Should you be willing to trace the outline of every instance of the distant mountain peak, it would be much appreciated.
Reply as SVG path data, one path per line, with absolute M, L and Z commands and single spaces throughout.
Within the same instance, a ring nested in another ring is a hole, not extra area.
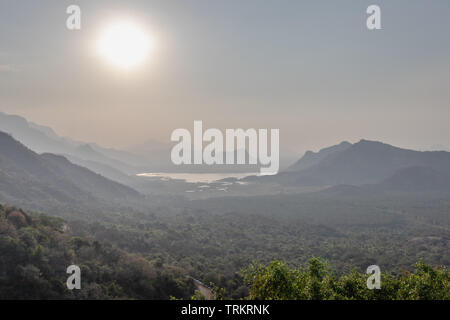
M 382 147 L 386 148 L 404 150 L 409 150 L 411 149 L 407 149 L 391 145 L 391 144 L 380 141 L 374 140 L 361 139 L 359 142 L 353 144 L 353 147 L 361 147 L 384 148 Z M 414 151 L 418 152 L 420 151 L 412 150 L 410 151 Z
M 382 141 L 372 140 L 362 139 L 353 145 L 356 145 L 354 146 L 361 145 L 381 145 L 392 146 L 386 143 L 380 142 Z
M 307 169 L 317 164 L 324 159 L 330 155 L 337 152 L 343 151 L 352 146 L 352 144 L 346 141 L 343 141 L 337 145 L 332 146 L 324 148 L 317 152 L 309 151 L 305 152 L 304 156 L 293 165 L 285 171 L 299 171 Z
M 399 170 L 409 167 L 427 167 L 444 174 L 450 174 L 450 152 L 424 152 L 401 148 L 377 141 L 363 139 L 354 144 L 343 143 L 323 149 L 317 153 L 308 152 L 296 163 L 285 172 L 280 174 L 272 179 L 278 183 L 283 184 L 305 186 L 330 186 L 343 184 L 352 185 L 377 184 L 391 176 Z M 415 173 L 417 182 L 419 179 L 419 172 L 424 176 L 431 177 L 431 171 L 419 170 Z M 407 175 L 411 175 L 412 171 L 407 171 Z

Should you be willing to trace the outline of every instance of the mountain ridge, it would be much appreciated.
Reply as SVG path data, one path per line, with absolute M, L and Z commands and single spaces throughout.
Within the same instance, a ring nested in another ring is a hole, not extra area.
M 120 204 L 129 200 L 140 201 L 143 196 L 135 190 L 129 187 L 108 179 L 83 167 L 73 164 L 63 156 L 46 153 L 40 155 L 31 150 L 4 132 L 0 132 L 0 200 L 7 202 L 29 204 L 29 207 L 45 208 L 58 206 L 79 207 L 86 205 L 98 206 L 104 204 L 110 205 Z
M 129 163 L 134 158 L 138 158 L 138 156 L 129 154 L 125 152 L 117 151 L 89 143 L 76 141 L 63 137 L 57 135 L 52 128 L 35 124 L 20 116 L 7 114 L 0 112 L 0 130 L 9 134 L 24 145 L 37 153 L 50 153 L 63 155 L 69 157 L 73 156 L 88 161 L 92 161 L 99 162 L 127 174 L 134 174 L 142 172 L 135 163 Z M 126 154 L 128 162 L 122 161 Z M 142 159 L 141 164 L 146 163 Z M 91 168 L 95 172 L 95 167 Z
M 255 179 L 261 182 L 274 182 L 282 185 L 295 186 L 319 186 L 348 185 L 362 185 L 379 183 L 391 176 L 397 171 L 403 168 L 414 167 L 429 167 L 439 172 L 450 174 L 450 152 L 440 151 L 418 151 L 399 148 L 382 142 L 366 140 L 363 139 L 349 146 L 344 142 L 344 147 L 339 148 L 341 144 L 323 149 L 327 151 L 319 157 L 315 154 L 317 159 L 314 159 L 313 163 L 298 171 L 294 170 L 283 172 L 271 177 L 262 177 Z M 302 159 L 306 159 L 307 164 L 313 154 L 307 153 L 297 163 L 302 163 Z M 254 177 L 250 179 L 255 181 Z

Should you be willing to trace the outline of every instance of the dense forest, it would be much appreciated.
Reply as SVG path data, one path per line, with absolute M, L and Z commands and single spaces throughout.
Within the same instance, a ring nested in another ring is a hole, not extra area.
M 212 283 L 226 290 L 228 297 L 235 299 L 243 298 L 248 295 L 248 286 L 244 285 L 241 271 L 254 262 L 267 264 L 274 260 L 284 261 L 291 267 L 304 266 L 314 255 L 328 260 L 331 271 L 340 274 L 349 274 L 355 267 L 363 273 L 369 265 L 378 264 L 384 272 L 400 275 L 403 270 L 412 272 L 419 259 L 435 267 L 450 265 L 448 212 L 449 202 L 445 199 L 430 200 L 417 197 L 372 199 L 336 198 L 308 195 L 281 195 L 272 197 L 215 199 L 194 203 L 178 211 L 159 208 L 147 214 L 125 213 L 111 217 L 112 221 L 87 223 L 81 220 L 70 222 L 71 232 L 82 237 L 93 237 L 99 241 L 111 243 L 126 251 L 141 255 L 157 266 L 177 266 L 206 284 Z
M 36 216 L 31 216 L 20 210 L 12 207 L 0 206 L 0 299 L 167 299 L 171 296 L 175 296 L 189 298 L 194 288 L 192 283 L 180 269 L 167 267 L 159 269 L 141 257 L 128 254 L 107 244 L 79 237 L 74 237 L 65 232 L 66 226 L 62 220 L 44 215 Z M 66 272 L 66 268 L 71 265 L 78 265 L 81 269 L 82 281 L 82 290 L 67 290 L 66 281 L 69 276 Z
M 0 299 L 139 299 L 200 298 L 191 276 L 199 279 L 215 288 L 219 298 L 236 299 L 449 299 L 450 274 L 448 270 L 438 265 L 430 266 L 422 261 L 411 267 L 407 263 L 400 273 L 382 269 L 382 290 L 368 290 L 366 286 L 367 275 L 361 272 L 371 262 L 368 258 L 360 267 L 346 270 L 346 264 L 335 263 L 336 258 L 331 259 L 331 266 L 319 259 L 308 260 L 322 243 L 312 245 L 319 237 L 314 237 L 302 248 L 296 248 L 293 240 L 313 225 L 307 225 L 298 230 L 299 225 L 251 215 L 246 217 L 235 214 L 212 216 L 208 219 L 203 213 L 185 212 L 163 220 L 156 216 L 146 222 L 133 215 L 116 218 L 122 223 L 110 225 L 97 223 L 76 222 L 67 223 L 61 219 L 40 214 L 28 213 L 14 207 L 0 206 Z M 73 264 L 80 266 L 82 274 L 82 290 L 67 290 L 66 285 L 67 276 L 66 268 Z M 317 226 L 308 233 L 327 234 L 332 230 Z M 269 260 L 278 257 L 291 258 L 288 264 Z M 276 243 L 282 242 L 285 248 L 278 255 Z M 246 232 L 240 232 L 237 223 L 248 225 Z M 326 250 L 339 248 L 334 245 Z M 74 233 L 85 234 L 77 237 Z M 345 262 L 348 256 L 340 260 Z M 96 234 L 95 238 L 88 234 Z

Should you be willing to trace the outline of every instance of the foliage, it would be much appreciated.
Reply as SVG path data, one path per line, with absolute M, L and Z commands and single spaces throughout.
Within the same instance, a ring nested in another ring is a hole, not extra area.
M 193 289 L 193 285 L 179 269 L 168 268 L 164 270 L 155 268 L 146 260 L 139 256 L 127 254 L 106 244 L 80 237 L 75 237 L 63 232 L 64 226 L 62 219 L 45 216 L 32 217 L 20 210 L 13 208 L 0 206 L 0 299 L 168 299 L 170 295 L 187 298 Z M 66 268 L 74 264 L 81 268 L 82 290 L 68 290 L 66 286 L 67 277 Z
M 118 207 L 116 211 L 105 211 L 100 215 L 91 215 L 90 219 L 68 213 L 72 209 L 63 210 L 66 222 L 58 218 L 44 216 L 31 218 L 20 210 L 0 224 L 0 242 L 4 245 L 4 233 L 11 228 L 21 234 L 10 238 L 18 238 L 23 245 L 15 247 L 15 256 L 20 255 L 22 250 L 34 248 L 32 254 L 36 257 L 48 255 L 48 244 L 44 243 L 49 229 L 51 237 L 82 239 L 85 245 L 76 250 L 75 240 L 63 242 L 62 246 L 74 251 L 78 258 L 90 261 L 91 257 L 83 256 L 95 243 L 114 252 L 127 252 L 127 260 L 135 259 L 148 265 L 158 279 L 152 282 L 153 290 L 139 290 L 136 286 L 140 281 L 127 284 L 127 276 L 121 277 L 122 285 L 134 292 L 116 294 L 117 297 L 139 298 L 144 296 L 165 299 L 171 295 L 177 298 L 191 298 L 195 289 L 184 276 L 190 276 L 214 287 L 223 288 L 227 291 L 217 295 L 227 299 L 240 299 L 249 296 L 249 289 L 239 271 L 255 262 L 266 265 L 275 260 L 283 261 L 290 267 L 304 265 L 315 255 L 326 259 L 332 272 L 328 272 L 326 278 L 328 282 L 338 275 L 342 279 L 341 287 L 332 290 L 346 297 L 358 297 L 366 291 L 365 276 L 352 285 L 369 265 L 378 264 L 383 272 L 396 279 L 414 269 L 414 264 L 421 259 L 428 264 L 450 267 L 450 235 L 449 226 L 450 198 L 434 199 L 429 198 L 398 196 L 368 199 L 321 197 L 310 195 L 280 195 L 272 197 L 268 196 L 252 201 L 243 198 L 213 199 L 181 208 L 156 207 L 144 213 Z M 324 270 L 318 269 L 316 280 L 303 283 L 317 299 L 329 299 L 330 293 L 319 290 L 320 284 L 317 279 Z M 384 285 L 383 290 L 398 291 L 396 280 Z M 93 262 L 105 266 L 104 270 L 117 268 L 107 260 Z M 30 277 L 37 272 L 32 267 L 17 270 Z M 59 282 L 64 285 L 66 273 L 61 269 L 57 271 Z M 408 295 L 419 296 L 415 291 L 408 291 L 401 296 L 409 299 Z M 0 257 L 0 272 L 4 267 L 5 257 Z M 42 271 L 41 267 L 33 261 L 32 265 Z M 16 265 L 14 261 L 8 260 L 7 265 Z M 28 264 L 21 261 L 20 266 L 24 268 Z M 35 231 L 43 236 L 36 238 Z M 69 258 L 62 263 L 69 265 Z
M 331 273 L 326 263 L 316 257 L 309 261 L 308 268 L 290 268 L 284 263 L 276 260 L 267 265 L 253 264 L 244 271 L 246 281 L 250 288 L 250 295 L 246 298 L 258 300 L 323 300 L 327 299 L 344 300 L 350 299 L 355 300 L 450 300 L 450 270 L 443 267 L 439 268 L 433 268 L 421 261 L 416 264 L 416 271 L 412 273 L 406 273 L 399 277 L 388 274 L 382 274 L 381 289 L 369 290 L 366 285 L 368 275 L 363 274 L 355 270 L 339 277 Z
M 226 298 L 238 299 L 248 296 L 248 289 L 238 271 L 255 262 L 267 264 L 274 260 L 284 261 L 290 266 L 305 265 L 311 257 L 318 256 L 327 260 L 332 270 L 339 274 L 349 274 L 355 268 L 364 272 L 369 265 L 377 264 L 385 271 L 398 275 L 404 270 L 413 270 L 416 262 L 422 258 L 427 264 L 450 266 L 449 199 L 439 201 L 407 198 L 353 199 L 317 198 L 305 195 L 279 195 L 272 198 L 268 196 L 252 202 L 245 198 L 215 199 L 200 203 L 205 209 L 187 207 L 180 210 L 162 208 L 140 215 L 127 212 L 113 216 L 115 221 L 88 223 L 79 220 L 68 223 L 73 233 L 82 236 L 90 236 L 101 242 L 111 243 L 128 252 L 141 255 L 158 267 L 177 266 L 193 277 L 207 284 L 212 283 L 226 290 Z

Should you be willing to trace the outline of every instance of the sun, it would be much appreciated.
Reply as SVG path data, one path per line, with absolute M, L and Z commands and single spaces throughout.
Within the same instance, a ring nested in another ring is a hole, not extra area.
M 103 58 L 113 65 L 119 68 L 126 69 L 133 68 L 143 63 L 148 56 L 153 45 L 152 40 L 146 33 L 144 29 L 133 23 L 128 21 L 125 21 L 113 24 L 106 28 L 101 35 L 98 44 L 99 52 Z

